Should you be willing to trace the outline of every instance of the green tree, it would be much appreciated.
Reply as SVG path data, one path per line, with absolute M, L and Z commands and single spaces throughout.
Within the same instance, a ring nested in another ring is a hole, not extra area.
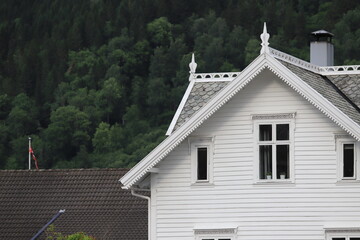
M 46 140 L 46 155 L 48 160 L 47 167 L 49 167 L 53 165 L 55 161 L 72 159 L 78 152 L 81 145 L 88 146 L 91 140 L 89 127 L 90 125 L 89 116 L 85 113 L 81 111 L 77 108 L 73 106 L 63 106 L 65 107 L 60 107 L 51 113 L 51 117 L 50 118 L 51 122 L 48 127 L 44 132 L 44 136 Z
M 46 237 L 47 240 L 96 240 L 94 237 L 90 236 L 83 232 L 80 232 L 68 235 L 63 235 L 62 233 L 58 232 L 56 232 L 55 227 L 52 223 L 45 231 Z
M 156 45 L 161 45 L 165 46 L 169 44 L 172 38 L 172 32 L 171 34 L 172 25 L 168 20 L 166 17 L 160 17 L 147 24 L 147 30 L 151 36 L 152 42 Z
M 37 108 L 34 101 L 24 93 L 20 93 L 22 94 L 17 95 L 12 102 L 12 108 L 6 120 L 7 124 L 11 130 L 11 136 L 17 137 L 33 133 L 37 130 L 38 125 L 37 116 Z

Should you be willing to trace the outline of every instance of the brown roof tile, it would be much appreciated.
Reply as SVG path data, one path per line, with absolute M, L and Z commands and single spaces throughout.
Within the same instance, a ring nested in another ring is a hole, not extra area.
M 65 234 L 69 234 L 81 231 L 100 239 L 123 239 L 130 240 L 147 239 L 147 200 L 132 196 L 130 191 L 121 189 L 121 185 L 118 181 L 127 171 L 127 169 L 77 169 L 75 170 L 42 170 L 38 171 L 24 170 L 0 170 L 0 239 L 28 240 L 32 237 L 61 209 L 67 210 L 54 223 L 56 230 Z M 41 234 L 43 239 L 45 234 Z

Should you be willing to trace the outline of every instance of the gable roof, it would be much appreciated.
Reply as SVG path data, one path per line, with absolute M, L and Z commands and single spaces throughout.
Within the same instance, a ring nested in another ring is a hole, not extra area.
M 204 107 L 193 113 L 189 120 L 185 122 L 166 139 L 161 143 L 141 161 L 130 170 L 121 180 L 125 188 L 129 188 L 140 179 L 153 167 L 159 162 L 189 135 L 196 129 L 208 118 L 236 94 L 265 68 L 270 70 L 297 92 L 352 136 L 358 140 L 360 139 L 359 112 L 353 108 L 348 111 L 347 107 L 352 104 L 346 104 L 343 100 L 341 94 L 337 94 L 333 91 L 330 93 L 338 98 L 339 104 L 331 102 L 331 96 L 323 95 L 321 90 L 324 84 L 314 84 L 310 81 L 306 82 L 304 79 L 315 77 L 319 77 L 309 73 L 311 71 L 294 73 L 292 70 L 299 70 L 293 66 L 286 66 L 271 55 L 269 51 L 266 51 L 260 55 L 250 64 L 232 81 L 206 103 Z
M 125 239 L 130 240 L 147 239 L 147 200 L 132 196 L 130 191 L 123 190 L 117 179 L 126 173 L 128 169 L 75 169 L 73 170 L 0 170 L 0 233 L 1 239 L 27 240 L 34 236 L 61 208 L 67 210 L 53 223 L 56 231 L 65 234 L 72 234 L 80 231 L 100 239 Z M 46 236 L 43 232 L 41 239 Z

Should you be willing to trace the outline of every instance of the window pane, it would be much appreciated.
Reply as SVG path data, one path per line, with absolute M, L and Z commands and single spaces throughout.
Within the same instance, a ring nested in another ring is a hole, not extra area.
M 343 176 L 346 177 L 354 177 L 354 144 L 344 144 L 343 147 Z
M 289 145 L 277 145 L 276 148 L 276 157 L 277 163 L 276 161 L 277 167 L 277 179 L 281 179 L 282 178 L 281 175 L 285 175 L 285 179 L 288 179 L 289 177 Z
M 350 237 L 350 240 L 360 240 L 360 237 Z
M 272 175 L 272 145 L 261 145 L 259 149 L 259 153 L 260 165 L 259 167 L 260 171 L 259 176 L 260 174 L 260 179 L 265 179 L 267 178 L 266 175 Z
M 277 140 L 289 140 L 289 124 L 277 124 L 276 127 L 276 136 Z
M 197 156 L 198 160 L 197 179 L 200 180 L 207 180 L 207 148 L 198 148 L 197 151 L 198 151 Z
M 336 238 L 332 238 L 332 240 L 346 240 L 346 238 L 338 237 Z
M 259 140 L 262 141 L 271 141 L 272 139 L 272 125 L 260 125 L 259 128 L 260 132 L 259 130 Z

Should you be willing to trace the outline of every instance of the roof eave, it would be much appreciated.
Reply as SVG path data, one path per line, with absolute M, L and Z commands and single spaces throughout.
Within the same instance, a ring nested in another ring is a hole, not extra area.
M 242 81 L 236 81 L 235 79 L 220 92 L 223 94 L 218 94 L 212 99 L 202 108 L 198 112 L 194 114 L 190 120 L 186 122 L 161 143 L 143 159 L 137 164 L 125 175 L 120 180 L 124 189 L 128 189 L 136 182 L 147 172 L 165 157 L 189 135 L 224 104 L 229 100 L 241 89 L 257 75 L 262 69 L 266 67 L 266 58 L 271 56 L 265 53 L 260 55 L 250 64 L 236 78 L 242 79 Z M 210 108 L 216 106 L 212 109 Z
M 283 65 L 273 57 L 266 53 L 260 55 L 242 71 L 240 75 L 229 84 L 186 122 L 161 143 L 141 161 L 136 165 L 124 176 L 120 180 L 123 184 L 125 189 L 128 189 L 153 167 L 158 163 L 205 121 L 207 119 L 234 96 L 239 91 L 266 67 L 291 87 L 332 120 L 352 136 L 359 141 L 360 139 L 360 126 L 356 123 L 319 93 Z M 239 82 L 235 80 L 240 78 Z

